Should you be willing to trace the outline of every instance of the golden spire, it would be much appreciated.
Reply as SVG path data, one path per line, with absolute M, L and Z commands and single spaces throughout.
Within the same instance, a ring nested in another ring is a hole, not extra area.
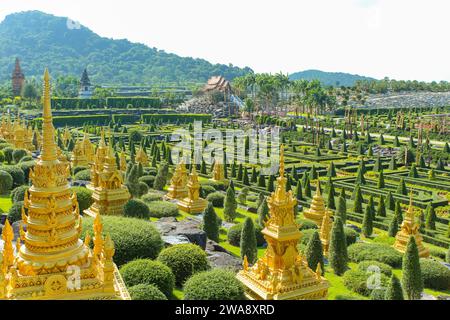
M 100 215 L 101 214 L 97 213 L 95 218 L 93 227 L 94 229 L 94 255 L 98 256 L 102 252 L 103 246 L 103 239 L 102 234 L 103 226 Z
M 414 221 L 414 217 L 413 202 L 413 189 L 411 189 L 410 194 L 410 198 L 409 205 L 407 210 L 407 214 L 406 214 L 408 218 L 412 221 Z
M 2 251 L 3 261 L 3 272 L 7 272 L 10 266 L 14 265 L 14 252 L 12 244 L 13 238 L 14 240 L 14 235 L 13 230 L 10 224 L 8 219 L 6 219 L 6 222 L 3 229 L 2 234 L 2 238 L 4 242 L 3 253 Z
M 43 111 L 43 122 L 42 126 L 43 134 L 43 142 L 41 158 L 44 161 L 53 161 L 57 159 L 57 153 L 55 139 L 54 134 L 54 127 L 52 122 L 51 101 L 51 96 L 50 92 L 51 88 L 50 83 L 50 78 L 48 70 L 49 69 L 45 69 L 44 77 L 44 81 L 43 104 L 44 102 Z

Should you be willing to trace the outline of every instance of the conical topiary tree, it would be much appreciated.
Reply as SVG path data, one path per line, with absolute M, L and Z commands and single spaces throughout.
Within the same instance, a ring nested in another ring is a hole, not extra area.
M 244 224 L 241 233 L 240 246 L 240 250 L 241 258 L 247 257 L 248 262 L 252 264 L 256 262 L 257 256 L 257 245 L 254 225 L 251 218 L 247 217 L 244 222 Z
M 403 215 L 401 206 L 400 201 L 396 201 L 394 215 L 397 219 L 397 222 L 399 226 L 402 224 L 403 220 Z
M 165 162 L 163 162 L 159 165 L 158 172 L 155 178 L 153 187 L 157 190 L 163 190 L 164 186 L 166 185 L 168 173 L 169 173 L 169 168 L 167 163 Z
M 253 167 L 251 177 L 251 183 L 257 183 L 258 177 L 258 175 L 255 167 Z
M 393 274 L 392 274 L 389 285 L 388 286 L 385 293 L 385 300 L 404 300 L 403 291 L 401 284 L 397 277 Z
M 256 209 L 260 209 L 259 208 L 265 199 L 264 193 L 260 192 L 258 198 L 257 202 L 256 203 Z
M 237 210 L 236 212 L 237 207 L 237 203 L 235 195 L 235 191 L 233 187 L 230 185 L 227 189 L 226 195 L 224 201 L 224 212 L 223 212 L 225 220 L 228 222 L 233 222 L 237 215 Z
M 378 203 L 376 215 L 379 217 L 386 217 L 385 199 L 384 199 L 383 195 L 381 195 Z
M 269 179 L 267 186 L 267 191 L 270 192 L 274 192 L 275 188 L 274 186 L 275 180 L 275 176 L 270 174 Z
M 390 191 L 388 191 L 388 193 L 386 197 L 386 207 L 387 209 L 392 211 L 395 210 L 395 201 L 392 195 L 392 192 Z
M 265 176 L 260 174 L 258 177 L 258 186 L 262 188 L 266 188 L 265 177 Z
M 220 241 L 219 240 L 219 225 L 218 221 L 219 221 L 216 213 L 212 204 L 212 202 L 209 202 L 207 207 L 205 209 L 203 215 L 203 230 L 206 234 L 208 238 L 216 242 Z
M 356 188 L 357 188 L 354 201 L 354 209 L 353 211 L 357 213 L 363 213 L 363 206 L 362 208 L 363 199 L 360 187 L 357 184 Z
M 331 234 L 329 250 L 329 262 L 331 267 L 336 275 L 342 275 L 347 269 L 348 257 L 347 250 L 346 237 L 344 231 L 342 220 L 337 216 L 332 226 Z
M 258 218 L 258 224 L 262 227 L 264 227 L 268 217 L 269 213 L 269 209 L 266 198 L 265 198 L 257 210 Z
M 436 214 L 433 206 L 429 203 L 426 209 L 426 220 L 425 227 L 430 230 L 436 230 L 436 223 L 435 225 L 436 218 Z
M 318 231 L 315 231 L 309 241 L 306 248 L 305 253 L 306 258 L 308 265 L 310 269 L 315 271 L 317 268 L 317 266 L 320 262 L 322 272 L 322 276 L 324 273 L 324 269 L 325 271 L 324 265 L 323 248 L 321 240 Z
M 246 166 L 244 169 L 242 180 L 243 184 L 247 186 L 250 186 L 250 183 L 248 175 L 248 170 Z
M 450 245 L 449 247 L 446 254 L 446 262 L 449 263 L 450 263 Z
M 398 224 L 398 220 L 396 216 L 394 215 L 389 225 L 388 232 L 389 237 L 395 237 L 398 231 L 399 226 Z
M 409 176 L 409 177 L 413 178 L 417 178 L 419 177 L 418 172 L 416 166 L 416 165 L 417 164 L 413 163 L 410 169 Z
M 295 193 L 297 200 L 303 200 L 302 187 L 300 179 L 299 181 L 298 179 L 296 188 Z
M 397 194 L 406 195 L 407 195 L 407 190 L 406 185 L 404 179 L 405 178 L 401 178 L 396 191 Z
M 368 204 L 365 209 L 362 226 L 362 232 L 365 237 L 369 237 L 372 235 L 373 231 L 373 213 L 370 206 Z
M 383 170 L 381 170 L 379 174 L 377 185 L 378 190 L 379 189 L 381 189 L 385 188 L 385 183 Z
M 335 210 L 336 208 L 335 202 L 335 198 L 333 194 L 334 193 L 331 189 L 331 192 L 328 192 L 327 199 L 327 207 L 330 209 Z
M 304 192 L 306 197 L 311 198 L 312 195 L 310 182 L 308 178 L 305 184 L 305 190 Z
M 338 199 L 338 204 L 336 214 L 336 216 L 340 217 L 344 225 L 346 222 L 347 217 L 347 213 L 346 198 L 341 195 Z
M 392 156 L 390 161 L 388 169 L 391 170 L 395 170 L 397 169 L 396 158 L 393 156 Z
M 336 171 L 335 167 L 334 162 L 330 162 L 327 172 L 327 176 L 330 177 L 336 177 L 337 175 L 336 176 Z
M 421 298 L 421 294 L 423 290 L 423 282 L 420 264 L 418 248 L 414 237 L 412 235 L 408 242 L 407 246 L 406 251 L 403 257 L 402 270 L 402 278 L 401 282 L 403 289 L 405 298 L 409 300 L 417 300 Z
M 362 185 L 366 184 L 366 181 L 364 175 L 364 170 L 361 165 L 360 165 L 358 169 L 356 179 L 356 183 Z

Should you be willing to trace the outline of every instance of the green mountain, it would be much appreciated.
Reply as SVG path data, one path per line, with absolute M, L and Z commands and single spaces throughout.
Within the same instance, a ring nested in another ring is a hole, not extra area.
M 222 75 L 229 80 L 253 71 L 249 68 L 239 68 L 232 65 L 212 64 L 205 60 L 188 57 L 182 57 L 140 44 L 130 42 L 126 40 L 115 40 L 102 37 L 83 26 L 75 24 L 66 18 L 55 16 L 37 11 L 29 11 L 8 15 L 0 25 L 0 81 L 10 80 L 16 56 L 20 58 L 23 71 L 28 78 L 32 76 L 42 77 L 44 67 L 48 67 L 54 78 L 61 75 L 74 75 L 80 78 L 84 67 L 88 68 L 91 80 L 95 84 L 126 84 L 200 82 L 204 82 L 213 75 Z
M 323 85 L 330 86 L 353 86 L 357 80 L 375 80 L 373 78 L 345 73 L 337 72 L 326 72 L 318 70 L 305 70 L 307 71 L 298 72 L 290 75 L 289 78 L 292 80 L 298 80 L 303 79 L 311 81 L 312 80 L 317 80 L 321 81 Z

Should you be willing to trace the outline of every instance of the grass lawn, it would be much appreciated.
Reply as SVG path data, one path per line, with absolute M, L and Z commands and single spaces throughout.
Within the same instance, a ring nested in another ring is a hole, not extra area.
M 0 195 L 0 213 L 7 213 L 11 207 L 12 206 L 12 202 L 10 198 L 10 195 Z

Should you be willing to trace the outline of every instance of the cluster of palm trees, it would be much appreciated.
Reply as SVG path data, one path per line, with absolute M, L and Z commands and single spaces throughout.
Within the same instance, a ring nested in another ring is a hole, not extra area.
M 332 87 L 325 87 L 317 80 L 310 81 L 304 80 L 297 80 L 291 81 L 288 76 L 280 73 L 274 75 L 265 73 L 259 74 L 250 73 L 244 76 L 233 79 L 233 88 L 240 97 L 247 98 L 244 108 L 248 109 L 243 111 L 250 112 L 274 113 L 280 111 L 286 112 L 290 110 L 295 111 L 298 116 L 299 112 L 317 115 L 332 111 L 337 105 L 337 91 Z M 254 103 L 248 102 L 251 99 Z

